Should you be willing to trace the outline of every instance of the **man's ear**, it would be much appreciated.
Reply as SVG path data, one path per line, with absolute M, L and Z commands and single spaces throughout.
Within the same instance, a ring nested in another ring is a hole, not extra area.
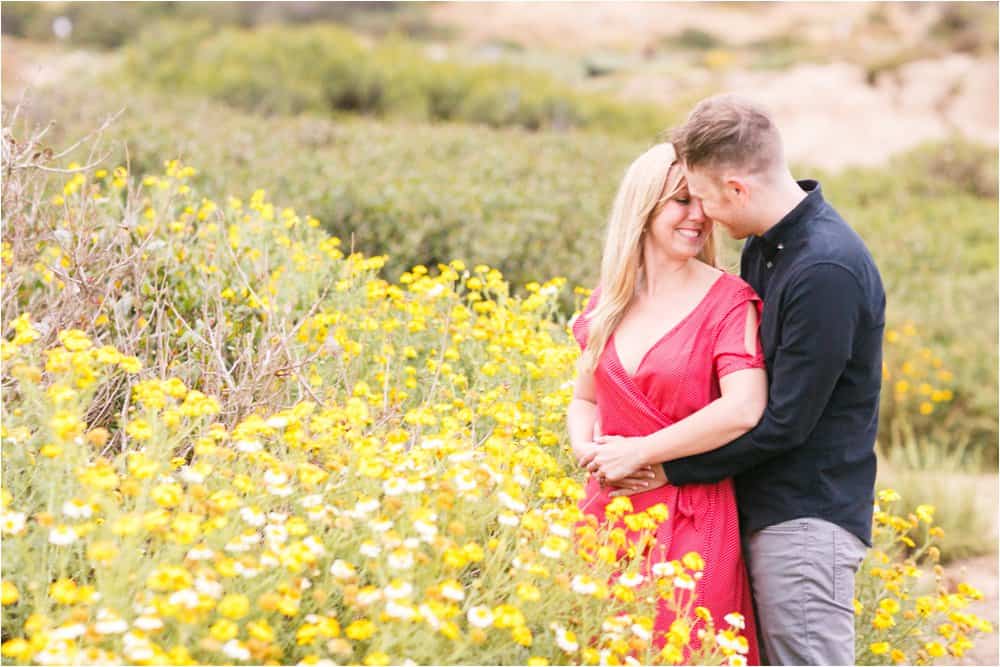
M 723 186 L 728 196 L 732 199 L 742 204 L 747 202 L 749 198 L 750 190 L 748 181 L 735 175 L 727 175 L 724 179 Z

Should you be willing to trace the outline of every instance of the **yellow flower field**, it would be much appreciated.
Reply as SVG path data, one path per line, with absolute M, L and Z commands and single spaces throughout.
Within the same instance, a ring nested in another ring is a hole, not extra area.
M 460 262 L 413 268 L 393 283 L 379 276 L 385 259 L 352 253 L 313 218 L 268 201 L 264 190 L 212 200 L 189 185 L 193 168 L 169 160 L 163 173 L 135 179 L 122 167 L 91 172 L 76 165 L 56 193 L 39 185 L 32 207 L 31 186 L 3 204 L 9 214 L 3 245 L 3 538 L 2 591 L 5 664 L 125 663 L 132 664 L 678 664 L 694 635 L 701 638 L 698 664 L 742 664 L 746 646 L 738 616 L 715 619 L 685 603 L 703 565 L 696 553 L 666 565 L 648 581 L 627 561 L 615 560 L 626 531 L 581 523 L 582 476 L 571 459 L 564 426 L 578 348 L 555 310 L 565 280 L 529 284 L 526 297 L 514 297 L 499 270 Z M 930 662 L 962 654 L 989 624 L 962 610 L 979 593 L 967 586 L 916 593 L 910 582 L 935 560 L 933 508 L 924 505 L 910 518 L 886 513 L 895 499 L 883 493 L 877 513 L 878 541 L 858 579 L 858 657 L 866 663 Z M 660 649 L 650 635 L 659 596 L 683 612 Z M 629 525 L 649 528 L 664 507 L 636 516 L 624 499 L 616 509 Z M 926 544 L 912 543 L 912 528 L 923 527 Z

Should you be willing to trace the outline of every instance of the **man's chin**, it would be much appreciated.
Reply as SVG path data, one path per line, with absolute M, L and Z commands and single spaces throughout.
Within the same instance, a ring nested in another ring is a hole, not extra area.
M 749 234 L 741 230 L 735 229 L 729 226 L 719 223 L 716 219 L 717 226 L 723 228 L 729 237 L 735 240 L 742 240 L 746 238 Z

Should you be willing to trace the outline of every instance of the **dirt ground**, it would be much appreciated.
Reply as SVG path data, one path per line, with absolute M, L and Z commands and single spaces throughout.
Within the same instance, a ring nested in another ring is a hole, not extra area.
M 636 72 L 622 83 L 622 97 L 671 105 L 677 98 L 702 89 L 739 93 L 770 109 L 784 137 L 790 161 L 833 170 L 852 165 L 875 166 L 926 141 L 945 140 L 956 133 L 990 146 L 998 143 L 997 57 L 980 58 L 958 53 L 918 59 L 880 74 L 871 83 L 863 66 L 847 61 L 860 49 L 868 59 L 889 58 L 906 48 L 919 49 L 940 8 L 933 3 L 877 3 L 884 15 L 886 38 L 870 26 L 875 3 L 633 3 L 590 3 L 544 2 L 527 7 L 519 3 L 440 3 L 429 8 L 433 22 L 455 28 L 466 42 L 514 41 L 526 47 L 551 49 L 582 54 L 602 49 L 638 52 L 650 45 L 664 46 L 684 29 L 700 29 L 720 37 L 729 48 L 791 34 L 821 45 L 834 58 L 827 64 L 802 64 L 779 70 L 753 71 L 737 69 L 719 72 L 693 67 L 667 74 Z

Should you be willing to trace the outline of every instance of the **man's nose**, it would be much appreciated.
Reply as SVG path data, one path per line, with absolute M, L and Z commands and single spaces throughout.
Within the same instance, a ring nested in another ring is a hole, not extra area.
M 703 222 L 708 219 L 704 211 L 701 200 L 697 198 L 692 198 L 688 210 L 688 219 L 694 221 Z

